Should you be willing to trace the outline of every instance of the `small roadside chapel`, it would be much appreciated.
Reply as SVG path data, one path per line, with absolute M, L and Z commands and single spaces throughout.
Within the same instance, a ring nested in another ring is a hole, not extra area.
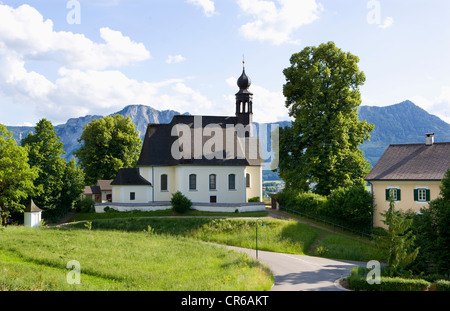
M 27 205 L 25 210 L 24 211 L 24 226 L 26 227 L 37 228 L 41 226 L 41 222 L 42 218 L 41 219 L 42 210 L 36 205 L 32 199 L 31 199 L 29 204 Z

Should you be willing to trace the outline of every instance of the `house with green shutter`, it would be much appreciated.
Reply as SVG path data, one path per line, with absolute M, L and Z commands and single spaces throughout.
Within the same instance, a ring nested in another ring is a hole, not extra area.
M 383 218 L 380 214 L 388 209 L 390 197 L 394 200 L 396 209 L 405 211 L 410 210 L 420 213 L 420 209 L 427 207 L 430 200 L 434 200 L 439 196 L 441 180 L 443 179 L 445 174 L 450 167 L 450 142 L 434 142 L 434 133 L 428 133 L 426 137 L 425 143 L 417 144 L 394 144 L 389 146 L 383 154 L 365 179 L 370 183 L 374 199 L 375 210 L 374 211 L 374 227 L 385 227 L 382 222 Z

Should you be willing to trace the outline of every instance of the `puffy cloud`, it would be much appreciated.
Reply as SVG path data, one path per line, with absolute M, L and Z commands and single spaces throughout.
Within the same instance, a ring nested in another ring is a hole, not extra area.
M 167 61 L 166 59 L 166 63 L 171 64 L 179 63 L 184 61 L 187 59 L 181 55 L 174 55 L 176 56 L 169 55 Z
M 442 86 L 440 94 L 434 98 L 429 98 L 419 95 L 411 97 L 410 100 L 417 105 L 424 109 L 428 112 L 438 117 L 444 121 L 450 124 L 450 86 Z
M 285 106 L 285 98 L 282 91 L 275 92 L 267 90 L 267 89 L 258 85 L 252 84 L 249 90 L 254 93 L 253 100 L 253 121 L 260 123 L 265 123 L 290 120 L 291 119 L 288 114 L 288 110 Z M 233 90 L 236 89 L 236 84 L 237 78 L 231 77 L 226 80 L 226 82 Z M 225 97 L 232 105 L 234 108 L 235 100 L 235 96 L 231 95 L 226 95 Z
M 155 82 L 139 81 L 126 76 L 116 68 L 149 59 L 150 54 L 142 43 L 133 42 L 129 37 L 123 36 L 121 32 L 105 28 L 100 28 L 100 36 L 105 43 L 96 43 L 81 34 L 54 30 L 52 21 L 43 19 L 42 15 L 35 9 L 27 5 L 22 5 L 16 9 L 0 4 L 0 69 L 0 93 L 3 98 L 2 103 L 13 103 L 17 111 L 29 108 L 36 111 L 40 118 L 44 116 L 56 123 L 64 122 L 69 118 L 93 114 L 105 115 L 121 109 L 126 105 L 135 104 L 149 105 L 159 110 L 172 109 L 182 112 L 201 113 L 210 108 L 212 103 L 202 94 L 186 85 L 184 79 L 173 79 Z M 51 81 L 44 75 L 27 69 L 30 58 L 34 61 L 44 60 L 56 63 L 59 68 L 55 81 Z M 182 56 L 176 56 L 171 60 L 174 62 L 182 60 Z M 194 101 L 196 106 L 192 107 Z
M 44 20 L 43 16 L 34 8 L 28 5 L 22 5 L 16 9 L 0 4 L 0 48 L 0 54 L 14 54 L 19 57 L 25 59 L 30 57 L 46 59 L 50 58 L 61 63 L 66 67 L 82 69 L 97 69 L 116 68 L 145 60 L 150 58 L 150 53 L 143 44 L 134 42 L 120 32 L 105 28 L 100 28 L 100 35 L 105 43 L 96 43 L 82 35 L 63 31 L 55 31 L 51 20 Z
M 238 0 L 238 4 L 243 12 L 254 17 L 252 21 L 241 26 L 240 31 L 241 35 L 250 40 L 267 41 L 273 44 L 278 45 L 285 43 L 291 43 L 298 44 L 300 40 L 293 40 L 292 33 L 304 25 L 311 23 L 317 19 L 319 14 L 323 8 L 321 4 L 316 3 L 316 0 L 306 0 L 302 1 L 294 0 L 279 0 L 275 1 L 257 0 Z
M 201 7 L 203 9 L 204 13 L 207 17 L 210 17 L 214 15 L 215 11 L 215 5 L 213 1 L 209 0 L 187 0 L 188 3 Z

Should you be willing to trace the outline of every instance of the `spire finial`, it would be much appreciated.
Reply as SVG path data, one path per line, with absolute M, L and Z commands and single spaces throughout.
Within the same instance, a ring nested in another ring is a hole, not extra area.
M 245 57 L 243 53 L 243 60 L 242 64 L 243 62 L 243 66 L 245 69 Z

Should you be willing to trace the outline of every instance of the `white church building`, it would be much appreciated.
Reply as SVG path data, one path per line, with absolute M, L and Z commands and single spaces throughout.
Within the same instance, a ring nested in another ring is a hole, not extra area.
M 262 202 L 262 169 L 264 164 L 260 139 L 253 135 L 254 130 L 252 122 L 253 110 L 253 94 L 248 90 L 251 83 L 244 69 L 237 82 L 240 91 L 236 94 L 236 116 L 200 116 L 182 115 L 174 116 L 170 124 L 149 124 L 145 136 L 137 167 L 121 169 L 112 183 L 112 203 L 96 204 L 96 212 L 103 212 L 106 206 L 119 211 L 140 210 L 147 211 L 171 208 L 170 201 L 173 193 L 180 191 L 193 202 L 192 209 L 212 211 L 248 211 L 265 210 L 265 205 L 261 202 L 248 203 L 249 198 L 257 198 Z

